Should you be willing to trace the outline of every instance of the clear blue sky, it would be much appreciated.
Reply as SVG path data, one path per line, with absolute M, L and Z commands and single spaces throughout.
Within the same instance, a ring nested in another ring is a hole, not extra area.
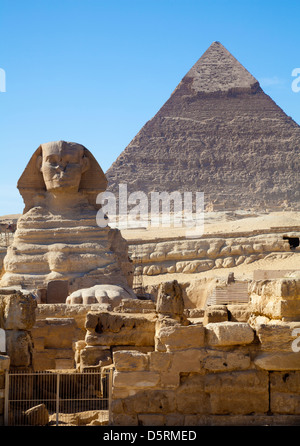
M 23 203 L 16 188 L 17 181 L 35 149 L 43 142 L 62 139 L 78 142 L 90 149 L 105 172 L 144 124 L 156 114 L 186 73 L 213 41 L 220 41 L 261 83 L 262 87 L 288 115 L 300 124 L 300 94 L 292 91 L 292 70 L 300 66 L 299 1 L 255 0 L 248 1 L 236 0 L 66 0 L 0 0 L 0 67 L 6 72 L 6 92 L 0 94 L 0 138 L 1 156 L 0 191 L 0 215 L 23 212 Z

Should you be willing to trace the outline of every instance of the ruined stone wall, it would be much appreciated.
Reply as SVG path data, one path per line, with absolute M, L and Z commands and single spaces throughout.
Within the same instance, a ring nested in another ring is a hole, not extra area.
M 149 276 L 170 273 L 181 273 L 186 274 L 197 273 L 220 268 L 230 268 L 244 264 L 248 264 L 264 258 L 273 253 L 290 253 L 290 246 L 288 241 L 282 238 L 287 234 L 278 229 L 278 233 L 270 233 L 262 231 L 253 231 L 248 233 L 224 234 L 218 234 L 202 237 L 198 240 L 190 240 L 186 239 L 146 241 L 142 243 L 139 241 L 130 241 L 129 250 L 131 257 L 137 268 L 136 272 Z M 299 228 L 293 232 L 293 228 L 291 228 L 288 234 L 299 237 Z
M 167 301 L 155 311 L 147 312 L 144 302 L 135 314 L 133 308 L 128 312 L 125 306 L 117 312 L 95 312 L 88 314 L 86 324 L 87 334 L 78 351 L 79 364 L 84 367 L 114 367 L 112 418 L 112 425 L 257 425 L 300 424 L 300 279 L 282 279 L 276 280 L 253 282 L 249 305 L 211 306 L 206 308 L 204 318 L 189 318 L 173 306 L 174 299 Z

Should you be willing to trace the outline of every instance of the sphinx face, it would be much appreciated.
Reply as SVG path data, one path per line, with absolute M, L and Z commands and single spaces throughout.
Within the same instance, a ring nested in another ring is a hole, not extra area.
M 59 142 L 43 144 L 42 147 L 42 156 L 40 160 L 40 171 L 42 172 L 47 191 L 64 192 L 78 192 L 79 186 L 83 172 L 87 171 L 88 165 L 88 160 L 84 155 L 84 150 L 82 146 L 75 144 L 70 144 L 60 141 Z

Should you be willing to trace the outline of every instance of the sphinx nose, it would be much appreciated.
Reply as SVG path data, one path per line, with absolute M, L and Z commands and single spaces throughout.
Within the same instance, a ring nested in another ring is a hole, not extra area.
M 65 171 L 67 163 L 63 162 L 63 160 L 61 160 L 57 163 L 56 168 L 56 169 L 61 171 Z

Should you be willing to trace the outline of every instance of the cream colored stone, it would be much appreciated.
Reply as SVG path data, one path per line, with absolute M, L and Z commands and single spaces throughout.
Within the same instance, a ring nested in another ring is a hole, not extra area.
M 144 389 L 156 387 L 159 383 L 160 379 L 160 374 L 156 372 L 147 371 L 143 371 L 125 372 L 114 372 L 114 378 L 113 385 L 117 388 L 137 388 Z
M 206 349 L 206 352 L 203 361 L 202 365 L 204 369 L 210 372 L 222 372 L 236 370 L 244 370 L 250 368 L 251 362 L 249 353 L 242 352 L 238 351 L 228 351 L 212 350 Z
M 173 351 L 186 349 L 193 348 L 199 348 L 204 346 L 204 327 L 201 325 L 193 325 L 183 326 L 178 324 L 171 326 L 162 328 L 156 333 L 155 338 L 155 344 L 156 350 L 161 351 Z
M 152 371 L 164 372 L 168 370 L 171 364 L 172 358 L 173 358 L 173 354 L 169 352 L 165 352 L 153 351 L 148 353 L 149 359 L 149 366 Z
M 86 325 L 87 333 L 85 339 L 87 345 L 107 345 L 112 346 L 123 345 L 132 346 L 154 346 L 155 324 L 156 316 L 151 314 L 128 314 L 124 313 L 98 312 L 91 312 L 87 314 Z
M 137 371 L 146 370 L 148 366 L 148 355 L 140 352 L 127 350 L 123 350 L 114 352 L 113 357 L 113 362 L 117 371 Z
M 269 353 L 262 353 L 257 355 L 254 359 L 254 364 L 258 367 L 265 370 L 274 371 L 291 371 L 300 370 L 300 352 L 271 352 Z
M 204 326 L 208 324 L 209 323 L 221 322 L 228 321 L 228 313 L 226 305 L 210 305 L 212 306 L 207 306 L 205 310 L 203 324 Z
M 256 332 L 261 344 L 261 349 L 266 352 L 292 352 L 292 344 L 295 339 L 294 330 L 298 329 L 300 334 L 300 322 L 284 322 L 279 320 L 275 320 L 267 323 L 256 324 Z
M 28 332 L 21 330 L 6 330 L 6 336 L 7 354 L 10 358 L 11 366 L 16 367 L 28 367 L 31 365 L 31 361 L 33 349 L 32 340 Z
M 245 344 L 249 344 L 253 342 L 254 338 L 254 332 L 250 325 L 246 323 L 238 322 L 222 322 L 218 323 L 210 323 L 205 326 L 205 331 L 206 341 L 208 345 L 217 346 L 225 346 Z
M 227 373 L 218 373 L 205 376 L 205 392 L 209 393 L 210 409 L 210 413 L 215 414 L 250 414 L 254 412 L 259 413 L 264 413 L 268 411 L 269 407 L 269 393 L 268 388 L 269 384 L 268 373 L 266 372 L 254 370 L 246 370 Z
M 0 293 L 0 307 L 2 307 L 2 316 L 4 320 L 3 328 L 7 330 L 28 330 L 32 328 L 35 322 L 36 318 L 35 312 L 37 305 L 36 300 L 33 295 L 27 292 L 16 291 L 15 293 L 10 294 L 1 296 L 1 290 Z

